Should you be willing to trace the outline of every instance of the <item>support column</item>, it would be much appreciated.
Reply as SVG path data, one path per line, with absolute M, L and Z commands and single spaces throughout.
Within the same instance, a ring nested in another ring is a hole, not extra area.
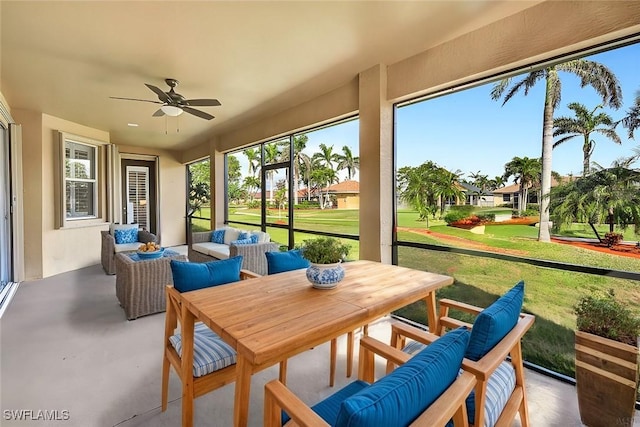
M 393 208 L 393 108 L 391 103 L 387 101 L 387 65 L 379 64 L 359 74 L 359 108 L 360 194 L 360 259 L 379 261 L 390 264 L 392 260 L 391 243 L 392 245 Z
M 211 197 L 211 230 L 221 227 L 223 225 L 225 212 L 225 180 L 224 157 L 224 153 L 211 148 L 210 161 Z

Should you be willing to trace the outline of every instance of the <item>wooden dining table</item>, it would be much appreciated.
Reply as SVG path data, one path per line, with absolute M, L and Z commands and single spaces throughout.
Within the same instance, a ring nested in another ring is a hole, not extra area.
M 428 322 L 431 330 L 438 330 L 435 291 L 454 282 L 451 277 L 377 262 L 362 260 L 344 263 L 345 277 L 335 289 L 323 290 L 313 288 L 306 278 L 304 269 L 235 282 L 231 284 L 182 293 L 183 306 L 189 313 L 183 319 L 183 346 L 193 345 L 193 323 L 199 319 L 236 349 L 237 355 L 234 409 L 234 426 L 247 426 L 252 374 L 360 327 L 411 303 L 421 300 L 425 302 Z

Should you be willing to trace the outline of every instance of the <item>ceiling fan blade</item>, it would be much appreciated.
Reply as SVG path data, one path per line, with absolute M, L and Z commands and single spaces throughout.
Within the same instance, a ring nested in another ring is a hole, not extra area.
M 219 106 L 222 104 L 216 99 L 191 99 L 185 101 L 187 105 L 192 106 Z
M 173 101 L 166 93 L 159 88 L 155 86 L 145 83 L 146 86 L 155 93 L 156 93 L 161 102 L 171 104 Z
M 163 104 L 163 103 L 159 101 L 155 101 L 142 99 L 126 98 L 122 97 L 109 97 L 112 99 L 126 100 L 137 101 L 148 102 L 150 103 Z
M 205 112 L 199 110 L 184 106 L 183 106 L 179 108 L 181 108 L 186 112 L 201 118 L 208 120 L 210 120 L 214 118 L 215 117 Z
M 166 114 L 161 110 L 163 109 L 159 109 L 151 116 L 156 117 L 160 117 Z

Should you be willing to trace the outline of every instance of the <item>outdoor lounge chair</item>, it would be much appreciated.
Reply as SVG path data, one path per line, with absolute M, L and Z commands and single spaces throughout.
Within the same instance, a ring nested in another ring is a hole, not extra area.
M 438 427 L 445 426 L 453 418 L 455 427 L 468 426 L 465 401 L 476 381 L 473 374 L 466 372 L 459 375 L 460 367 L 469 339 L 469 332 L 464 327 L 444 335 L 436 342 L 411 358 L 405 353 L 367 336 L 360 340 L 359 380 L 353 382 L 310 408 L 277 379 L 265 384 L 264 427 L 289 426 L 382 426 L 388 427 L 405 426 L 421 426 Z M 402 366 L 377 381 L 373 382 L 375 364 L 373 359 L 376 353 Z
M 472 327 L 470 342 L 462 364 L 463 369 L 474 374 L 477 379 L 474 393 L 467 400 L 469 424 L 478 427 L 509 426 L 519 411 L 521 427 L 529 426 L 524 370 L 521 346 L 521 339 L 534 323 L 535 317 L 529 314 L 520 313 L 525 284 L 521 282 L 486 309 L 447 299 L 440 300 L 439 325 L 441 335 L 447 329 L 463 326 Z M 398 322 L 392 326 L 391 347 L 402 348 L 407 354 L 413 354 L 438 339 L 438 335 L 432 334 L 413 326 Z M 475 315 L 476 319 L 473 326 L 448 316 L 451 308 Z M 387 366 L 387 373 L 393 369 L 393 363 L 389 362 Z M 405 337 L 415 341 L 405 344 Z

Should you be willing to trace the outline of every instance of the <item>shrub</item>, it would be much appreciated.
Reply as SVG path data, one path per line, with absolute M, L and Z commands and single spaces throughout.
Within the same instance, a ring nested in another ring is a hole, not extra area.
M 615 299 L 614 291 L 611 288 L 606 295 L 591 295 L 582 297 L 574 308 L 575 313 L 577 316 L 577 330 L 593 334 L 637 347 L 638 345 L 638 336 L 640 333 L 640 318 L 635 317 L 631 311 Z
M 478 213 L 476 216 L 478 217 L 481 223 L 495 222 L 495 214 L 491 213 Z
M 468 216 L 474 211 L 475 207 L 472 205 L 453 205 L 449 207 L 449 212 L 459 212 L 464 213 L 464 216 Z
M 623 240 L 623 234 L 614 232 L 607 232 L 604 237 L 603 242 L 606 243 L 607 247 L 613 247 L 618 244 Z
M 451 209 L 444 217 L 444 221 L 449 225 L 454 222 L 459 221 L 467 217 L 468 213 L 459 210 L 455 210 Z
M 262 203 L 258 200 L 252 200 L 254 201 L 250 201 L 247 203 L 247 207 L 250 209 L 255 209 L 260 208 L 261 204 Z

